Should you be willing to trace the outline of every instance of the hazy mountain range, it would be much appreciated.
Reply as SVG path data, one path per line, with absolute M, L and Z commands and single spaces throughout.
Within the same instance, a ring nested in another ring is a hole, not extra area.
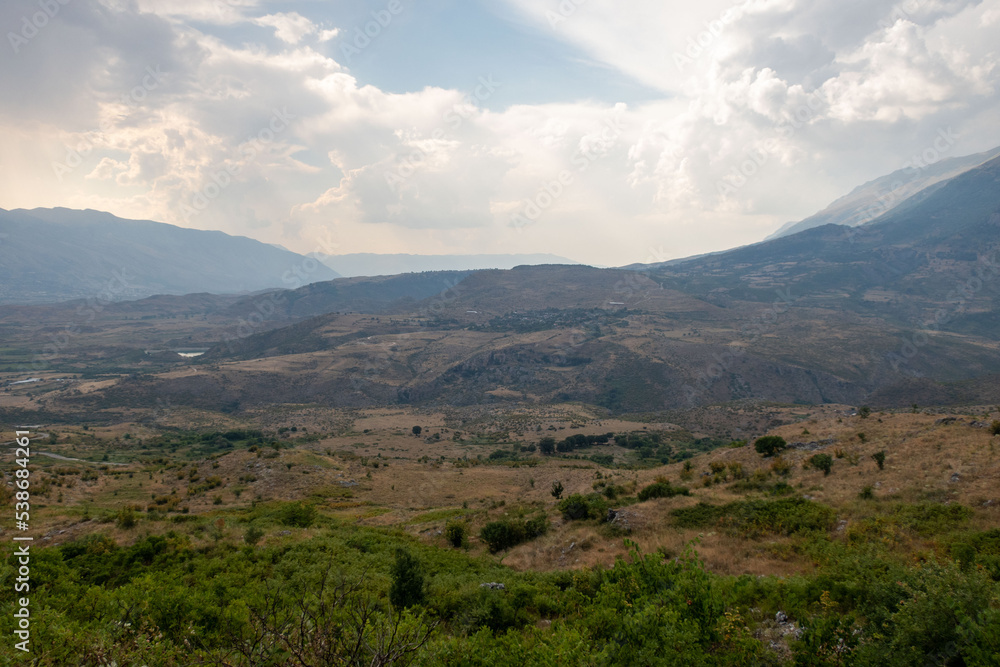
M 80 298 L 116 301 L 142 298 L 157 294 L 220 293 L 247 293 L 272 288 L 293 288 L 312 282 L 336 279 L 338 274 L 312 259 L 247 238 L 227 235 L 221 232 L 188 229 L 151 221 L 124 220 L 108 213 L 57 208 L 7 211 L 0 208 L 0 303 L 48 303 Z
M 365 253 L 338 255 L 328 255 L 316 253 L 312 255 L 343 277 L 376 276 L 383 276 L 432 271 L 455 271 L 497 269 L 509 269 L 523 265 L 533 265 L 554 264 L 571 265 L 579 263 L 553 254 L 500 254 L 452 255 L 375 254 Z

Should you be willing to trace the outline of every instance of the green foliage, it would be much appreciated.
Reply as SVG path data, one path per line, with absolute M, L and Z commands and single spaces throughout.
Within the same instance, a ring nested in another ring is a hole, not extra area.
M 411 431 L 414 436 L 418 436 L 422 433 L 422 429 L 423 430 L 421 426 L 413 426 L 411 430 Z
M 392 582 L 389 594 L 389 599 L 394 606 L 403 609 L 423 603 L 425 598 L 423 569 L 419 561 L 407 549 L 397 549 L 396 556 L 391 575 Z
M 863 419 L 867 419 L 871 414 L 871 408 L 866 405 L 858 408 L 858 415 Z
M 777 436 L 764 436 L 757 439 L 754 443 L 754 449 L 764 457 L 769 457 L 773 456 L 786 448 L 787 444 L 783 437 Z
M 989 429 L 991 434 L 995 436 L 1000 434 L 1000 420 L 994 420 L 990 425 Z
M 607 517 L 609 506 L 607 499 L 603 495 L 594 493 L 586 495 L 580 494 L 573 494 L 559 503 L 558 508 L 566 521 L 593 519 L 603 519 Z
M 690 491 L 685 487 L 674 487 L 668 482 L 657 482 L 644 488 L 639 492 L 638 497 L 639 501 L 644 501 L 655 498 L 670 498 L 679 495 L 690 496 Z
M 883 449 L 871 455 L 871 458 L 875 461 L 877 465 L 879 470 L 883 470 L 886 457 L 886 453 Z
M 747 537 L 756 537 L 766 534 L 782 534 L 787 535 L 828 530 L 834 522 L 835 514 L 831 508 L 802 498 L 789 498 L 774 500 L 745 500 L 718 506 L 702 503 L 692 507 L 671 510 L 675 525 L 686 528 L 703 528 L 717 525 L 735 534 Z
M 810 465 L 819 470 L 823 471 L 824 476 L 828 476 L 832 470 L 833 462 L 833 458 L 827 454 L 816 454 L 808 460 Z
M 552 485 L 551 491 L 551 495 L 557 500 L 561 499 L 562 494 L 564 490 L 564 487 L 561 481 L 554 481 Z
M 873 487 L 867 484 L 859 493 L 859 498 L 863 500 L 871 500 L 875 498 Z
M 117 526 L 124 529 L 130 529 L 135 527 L 138 521 L 136 513 L 133 508 L 129 506 L 122 509 L 117 513 L 116 522 Z
M 311 505 L 301 502 L 287 504 L 282 511 L 280 517 L 280 521 L 283 525 L 292 527 L 307 528 L 312 525 L 316 518 L 317 514 L 315 507 Z
M 252 546 L 257 544 L 264 536 L 264 531 L 258 527 L 250 525 L 244 533 L 244 539 L 245 543 Z
M 819 665 L 913 667 L 928 665 L 993 666 L 1000 651 L 1000 586 L 984 564 L 998 553 L 1000 530 L 956 534 L 952 544 L 956 563 L 897 559 L 876 547 L 810 538 L 817 567 L 807 575 L 726 577 L 708 573 L 692 548 L 679 555 L 644 554 L 628 542 L 628 554 L 609 567 L 568 572 L 516 572 L 487 559 L 425 545 L 399 532 L 366 528 L 350 523 L 335 523 L 310 540 L 251 549 L 221 543 L 198 547 L 179 534 L 142 538 L 130 546 L 118 546 L 110 537 L 98 535 L 58 547 L 32 548 L 32 663 L 44 667 L 83 664 L 155 665 L 222 664 L 237 666 L 302 664 L 311 665 L 571 665 L 633 665 L 750 666 Z M 751 524 L 796 530 L 784 517 L 795 516 L 808 533 L 823 508 L 815 503 L 782 499 L 697 507 L 697 525 Z M 786 638 L 791 653 L 781 657 L 768 648 L 774 613 L 782 609 L 803 632 L 800 639 Z M 929 525 L 949 519 L 946 511 L 896 507 L 890 516 L 917 518 Z M 231 521 L 276 522 L 285 506 L 264 506 Z M 1 599 L 0 633 L 12 637 L 14 622 L 10 595 Z M 19 565 L 9 545 L 0 561 L 0 575 L 10 581 Z M 503 589 L 481 588 L 484 582 L 503 582 Z M 0 655 L 11 656 L 9 643 Z
M 481 530 L 480 539 L 485 542 L 491 554 L 506 550 L 544 534 L 548 528 L 548 520 L 543 516 L 538 516 L 527 520 L 512 518 L 487 523 Z
M 445 538 L 454 548 L 462 548 L 468 546 L 468 525 L 462 521 L 454 521 L 447 524 L 445 530 Z

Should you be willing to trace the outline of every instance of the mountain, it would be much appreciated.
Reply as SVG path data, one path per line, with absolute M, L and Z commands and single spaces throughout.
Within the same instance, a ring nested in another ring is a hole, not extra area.
M 497 269 L 509 269 L 522 265 L 533 265 L 552 264 L 575 265 L 580 263 L 559 256 L 548 254 L 492 254 L 470 255 L 421 255 L 399 254 L 370 254 L 366 253 L 337 255 L 327 255 L 315 253 L 315 257 L 344 277 L 370 276 L 382 276 L 433 271 L 451 271 Z
M 73 343 L 38 357 L 38 334 L 19 322 L 38 320 L 36 307 L 0 316 L 0 331 L 12 363 L 47 361 L 54 373 L 73 373 L 85 369 L 121 375 L 90 392 L 59 397 L 58 409 L 91 415 L 107 406 L 151 408 L 159 403 L 215 410 L 250 411 L 281 403 L 344 408 L 407 405 L 430 409 L 458 406 L 585 404 L 614 413 L 654 413 L 745 402 L 901 406 L 957 403 L 982 405 L 1000 400 L 1000 316 L 995 299 L 1000 276 L 1000 156 L 921 191 L 879 218 L 859 227 L 829 224 L 731 251 L 632 270 L 552 265 L 337 280 L 228 300 L 187 297 L 145 302 L 131 310 L 109 309 L 91 325 L 74 328 Z M 158 350 L 208 348 L 203 356 L 191 361 L 139 347 L 138 339 Z M 44 335 L 60 334 L 59 318 L 52 314 Z
M 158 294 L 217 293 L 244 293 L 279 287 L 291 287 L 338 278 L 337 273 L 313 259 L 243 237 L 232 236 L 216 231 L 193 230 L 156 222 L 127 220 L 100 211 L 58 208 L 8 211 L 0 209 L 0 303 L 49 303 L 79 298 L 114 301 L 138 299 Z
M 801 221 L 787 223 L 765 240 L 771 240 L 827 224 L 854 226 L 865 224 L 903 204 L 910 197 L 929 187 L 948 180 L 977 167 L 1000 155 L 1000 146 L 992 150 L 968 156 L 940 160 L 932 165 L 910 166 L 861 185 L 820 212 Z

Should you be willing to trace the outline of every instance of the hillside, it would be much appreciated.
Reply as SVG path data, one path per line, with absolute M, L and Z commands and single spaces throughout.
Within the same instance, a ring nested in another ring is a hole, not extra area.
M 150 221 L 124 220 L 107 213 L 59 208 L 7 211 L 0 209 L 0 254 L 0 303 L 47 303 L 76 299 L 110 301 L 133 300 L 159 294 L 224 293 L 246 293 L 271 288 L 296 287 L 306 283 L 335 279 L 338 274 L 315 260 L 247 238 L 231 236 L 220 232 L 188 229 Z
M 962 157 L 943 159 L 931 164 L 912 165 L 861 185 L 820 212 L 801 221 L 786 224 L 765 240 L 771 240 L 828 224 L 835 224 L 853 227 L 867 223 L 903 204 L 909 198 L 938 183 L 949 180 L 1000 155 L 1000 146 L 990 151 Z

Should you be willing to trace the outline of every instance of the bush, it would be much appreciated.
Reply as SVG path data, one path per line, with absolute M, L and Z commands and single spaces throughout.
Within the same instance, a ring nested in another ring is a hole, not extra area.
M 245 543 L 252 546 L 257 544 L 264 536 L 264 531 L 254 525 L 247 528 L 244 534 L 244 539 Z
M 658 482 L 644 488 L 639 492 L 638 497 L 640 501 L 644 501 L 655 498 L 670 498 L 679 495 L 690 496 L 690 491 L 684 487 L 674 487 L 668 482 Z
M 559 503 L 558 508 L 562 514 L 564 519 L 568 521 L 590 519 L 604 519 L 607 515 L 608 505 L 607 500 L 601 494 L 591 494 L 587 496 L 580 494 L 574 494 Z
M 790 474 L 792 469 L 791 465 L 780 456 L 772 462 L 770 468 L 774 473 L 780 476 L 786 476 Z
M 491 554 L 508 549 L 535 538 L 547 532 L 548 526 L 547 519 L 543 516 L 538 516 L 526 521 L 522 519 L 507 519 L 488 523 L 481 529 L 480 538 L 487 546 Z
M 994 420 L 991 424 L 989 428 L 992 435 L 1000 435 L 1000 420 Z
M 816 454 L 809 459 L 809 464 L 819 470 L 823 470 L 824 476 L 828 476 L 832 470 L 833 460 L 831 456 L 827 454 Z
M 765 457 L 771 457 L 787 447 L 786 441 L 781 436 L 764 436 L 755 440 L 754 449 Z
M 135 511 L 132 507 L 126 507 L 119 511 L 116 518 L 116 525 L 121 528 L 126 529 L 132 529 L 137 523 L 137 519 Z
M 301 502 L 287 504 L 282 511 L 279 519 L 282 524 L 286 526 L 306 528 L 312 525 L 316 517 L 316 509 L 311 505 L 307 505 Z
M 419 561 L 408 551 L 404 549 L 397 549 L 395 562 L 392 569 L 392 584 L 390 590 L 390 601 L 396 608 L 407 608 L 422 603 L 424 599 L 424 580 L 423 571 Z
M 468 545 L 468 526 L 463 522 L 456 521 L 447 523 L 445 530 L 445 538 L 454 548 L 461 548 Z
M 886 457 L 886 452 L 883 450 L 875 453 L 870 456 L 875 461 L 877 465 L 879 470 L 883 470 Z
M 687 528 L 702 528 L 719 524 L 737 534 L 747 537 L 756 537 L 767 533 L 790 535 L 796 533 L 830 529 L 835 518 L 833 510 L 826 506 L 799 498 L 790 498 L 775 500 L 757 500 L 739 501 L 721 506 L 717 506 L 701 503 L 693 507 L 675 509 L 671 513 L 677 526 Z
M 875 498 L 873 487 L 869 485 L 864 487 L 859 494 L 859 498 L 863 500 L 871 500 Z
M 562 494 L 564 490 L 563 484 L 559 480 L 552 483 L 551 495 L 558 500 L 561 499 Z

